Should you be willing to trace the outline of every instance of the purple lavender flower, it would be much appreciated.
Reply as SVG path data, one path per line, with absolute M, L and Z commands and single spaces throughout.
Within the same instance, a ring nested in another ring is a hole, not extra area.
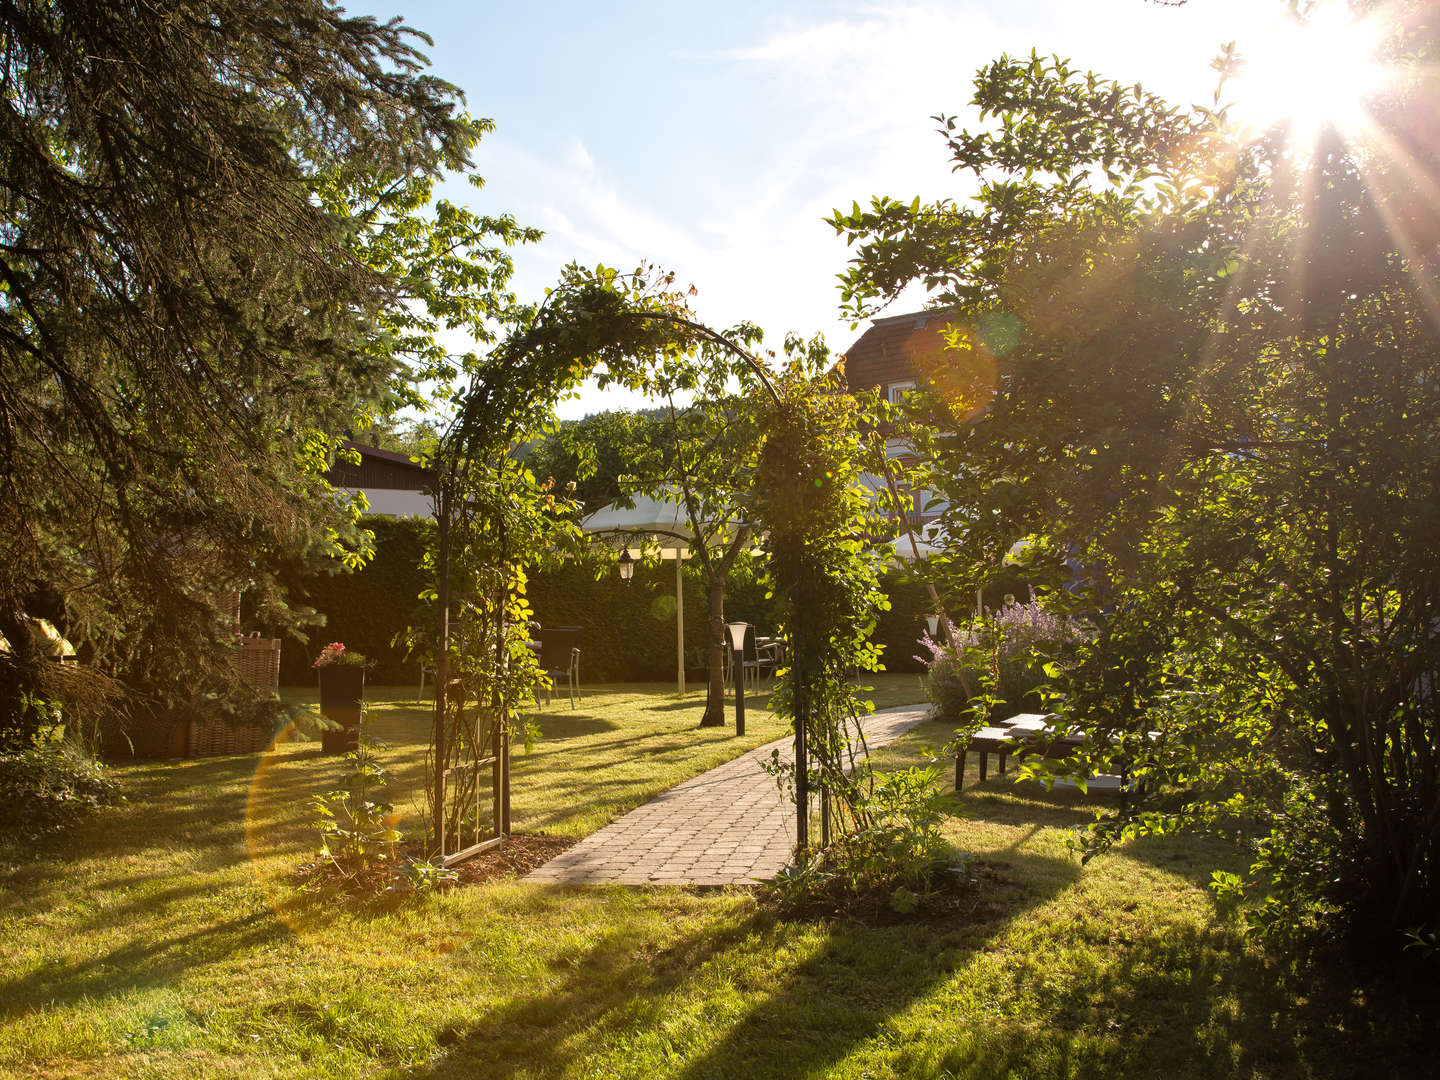
M 982 676 L 987 674 L 995 680 L 995 692 L 1004 700 L 1017 702 L 1045 681 L 1042 665 L 1048 660 L 1062 658 L 1091 633 L 1082 620 L 1047 611 L 1034 599 L 1021 604 L 1008 595 L 1005 604 L 959 626 L 946 619 L 947 633 L 935 639 L 925 632 L 918 640 L 925 654 L 915 658 L 928 666 L 927 688 L 941 715 L 957 715 L 979 688 Z

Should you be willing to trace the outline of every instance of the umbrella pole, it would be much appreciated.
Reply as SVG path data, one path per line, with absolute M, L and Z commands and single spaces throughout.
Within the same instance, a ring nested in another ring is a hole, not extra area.
M 682 572 L 683 558 L 683 549 L 677 546 L 676 553 L 677 644 L 677 692 L 682 696 L 686 693 L 685 676 L 684 645 L 683 582 Z

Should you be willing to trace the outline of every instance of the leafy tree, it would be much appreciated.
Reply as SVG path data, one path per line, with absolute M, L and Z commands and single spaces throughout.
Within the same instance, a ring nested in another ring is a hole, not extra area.
M 440 331 L 460 331 L 482 349 L 496 344 L 501 329 L 516 319 L 516 297 L 507 289 L 513 270 L 510 248 L 542 238 L 539 230 L 519 225 L 511 215 L 486 216 L 434 196 L 435 175 L 413 169 L 400 175 L 383 163 L 353 158 L 341 163 L 327 180 L 332 213 L 352 223 L 354 255 L 393 285 L 392 300 L 376 313 L 376 339 L 392 359 L 402 361 L 391 384 L 397 404 L 423 409 L 439 405 L 440 415 L 410 421 L 389 438 L 424 451 L 438 441 L 444 421 L 452 417 L 457 390 L 482 362 L 475 350 L 453 355 L 440 343 Z M 491 121 L 466 117 L 465 149 L 471 148 L 494 127 Z M 374 420 L 382 431 L 401 426 L 395 419 L 382 416 Z M 471 172 L 467 178 L 472 187 L 483 188 L 483 177 Z M 419 389 L 424 384 L 435 384 L 428 396 Z
M 603 359 L 596 359 L 601 386 L 615 381 L 666 403 L 659 408 L 628 414 L 603 414 L 553 431 L 547 440 L 526 450 L 526 462 L 539 474 L 563 480 L 561 486 L 591 511 L 608 502 L 643 495 L 674 502 L 682 508 L 689 527 L 685 540 L 707 588 L 707 699 L 700 726 L 724 725 L 724 591 L 727 578 L 754 540 L 746 509 L 758 452 L 759 431 L 755 397 L 765 394 L 756 373 L 758 361 L 745 350 L 760 339 L 754 326 L 742 325 L 723 335 L 699 323 L 687 306 L 688 296 L 674 289 L 673 277 L 642 266 L 626 277 L 602 267 L 593 275 L 571 267 L 558 291 L 576 308 L 575 341 L 610 342 Z
M 525 451 L 525 459 L 536 475 L 553 479 L 556 486 L 579 502 L 586 513 L 591 513 L 616 500 L 623 493 L 621 478 L 631 471 L 629 461 L 634 446 L 649 423 L 659 415 L 659 410 L 618 410 L 592 414 L 578 420 L 561 421 L 545 437 L 535 440 Z
M 701 726 L 720 726 L 725 722 L 724 661 L 725 637 L 724 595 L 728 577 L 752 545 L 753 533 L 745 524 L 743 505 L 753 479 L 758 437 L 753 402 L 735 394 L 725 378 L 737 367 L 733 356 L 691 356 L 672 362 L 643 380 L 650 393 L 666 395 L 666 406 L 632 412 L 601 413 L 559 426 L 550 436 L 526 450 L 526 461 L 537 474 L 554 478 L 557 486 L 591 512 L 609 503 L 644 495 L 675 502 L 683 511 L 690 535 L 670 538 L 685 542 L 707 588 L 706 645 L 708 690 Z M 676 398 L 678 382 L 695 377 L 700 364 L 720 365 L 708 389 L 685 404 Z M 741 363 L 735 378 L 749 378 Z
M 733 356 L 720 350 L 686 356 L 681 364 L 672 363 L 651 375 L 652 389 L 664 394 L 668 406 L 657 416 L 633 426 L 628 471 L 619 477 L 623 499 L 640 494 L 675 502 L 683 511 L 690 535 L 673 537 L 687 543 L 706 589 L 707 698 L 700 726 L 722 726 L 725 722 L 724 656 L 725 646 L 724 596 L 727 580 L 740 559 L 746 556 L 754 540 L 749 508 L 760 443 L 759 416 L 753 395 L 734 394 L 727 385 L 730 377 L 752 385 L 755 377 Z M 687 406 L 676 405 L 676 389 L 696 387 L 695 365 L 705 365 L 694 400 Z
M 1175 110 L 1141 90 L 1080 73 L 1059 60 L 1001 58 L 978 73 L 975 100 L 985 127 L 971 132 L 940 118 L 956 170 L 978 183 L 973 200 L 924 206 L 882 199 L 832 219 L 859 247 L 845 281 L 847 303 L 860 312 L 920 279 L 952 315 L 945 363 L 930 373 L 935 486 L 946 493 L 957 589 L 977 585 L 1020 537 L 1084 567 L 1083 597 L 1100 631 L 1071 675 L 1065 718 L 1097 735 L 1076 772 L 1127 759 L 1147 793 L 1091 832 L 1092 851 L 1120 838 L 1195 825 L 1237 831 L 1252 845 L 1257 926 L 1285 932 L 1331 914 L 1354 931 L 1390 936 L 1440 919 L 1440 656 L 1435 634 L 1440 594 L 1432 551 L 1440 522 L 1440 353 L 1432 288 L 1438 212 L 1417 177 L 1436 176 L 1436 152 L 1419 119 L 1434 91 L 1418 4 L 1388 8 L 1397 89 L 1373 108 L 1368 138 L 1330 131 L 1314 147 L 1287 146 L 1284 130 L 1247 136 L 1222 109 Z
M 181 0 L 164 6 L 59 2 L 7 4 L 0 33 L 0 484 L 0 614 L 10 635 L 38 593 L 63 595 L 71 629 L 105 667 L 155 691 L 185 693 L 208 656 L 223 671 L 225 618 L 236 589 L 253 589 L 270 619 L 285 618 L 286 600 L 274 584 L 290 567 L 364 544 L 320 478 L 333 441 L 361 411 L 380 412 L 406 394 L 398 363 L 409 351 L 434 368 L 437 360 L 407 338 L 418 319 L 446 316 L 404 302 L 437 291 L 493 290 L 507 265 L 493 258 L 454 283 L 418 264 L 416 251 L 436 254 L 450 229 L 522 239 L 508 223 L 471 220 L 440 203 L 429 221 L 419 212 L 439 171 L 462 168 L 485 125 L 463 114 L 454 88 L 425 74 L 413 30 L 346 15 L 324 0 Z

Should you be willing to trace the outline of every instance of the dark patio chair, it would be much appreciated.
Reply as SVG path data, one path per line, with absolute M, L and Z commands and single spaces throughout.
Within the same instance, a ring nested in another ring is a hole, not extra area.
M 552 682 L 547 691 L 547 705 L 553 700 L 554 689 L 563 678 L 567 684 L 572 708 L 580 697 L 580 651 L 579 644 L 583 631 L 580 626 L 562 626 L 535 630 L 540 666 Z

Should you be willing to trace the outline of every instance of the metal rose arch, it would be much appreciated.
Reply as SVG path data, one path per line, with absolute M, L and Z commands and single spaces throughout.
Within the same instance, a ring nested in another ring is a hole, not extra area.
M 531 696 L 544 676 L 526 645 L 531 612 L 519 584 L 538 552 L 562 552 L 579 544 L 581 534 L 566 503 L 523 465 L 518 450 L 552 423 L 556 404 L 588 377 L 640 388 L 648 371 L 661 370 L 699 349 L 725 348 L 746 361 L 774 397 L 763 367 L 743 350 L 693 318 L 670 277 L 644 267 L 627 276 L 602 267 L 592 271 L 571 267 L 541 305 L 513 311 L 510 331 L 489 353 L 462 358 L 465 386 L 447 397 L 455 413 L 431 458 L 436 526 L 433 550 L 435 620 L 433 632 L 437 688 L 428 765 L 429 853 L 448 867 L 504 841 L 510 830 L 509 756 L 517 705 Z
M 872 665 L 877 654 L 866 639 L 868 614 L 876 598 L 874 570 L 855 542 L 874 526 L 875 502 L 863 496 L 856 475 L 876 454 L 875 425 L 843 388 L 822 342 L 786 341 L 786 368 L 777 376 L 743 344 L 760 340 L 752 326 L 723 335 L 698 321 L 671 277 L 644 266 L 631 274 L 571 267 L 542 305 L 517 311 L 509 334 L 487 354 L 465 358 L 466 387 L 450 397 L 456 413 L 433 455 L 436 529 L 433 551 L 437 687 L 429 765 L 430 853 L 449 866 L 504 841 L 510 830 L 509 754 L 516 710 L 544 677 L 527 645 L 531 612 L 520 585 L 537 552 L 577 550 L 584 536 L 569 505 L 523 465 L 518 450 L 553 422 L 555 405 L 587 378 L 640 391 L 683 391 L 698 400 L 724 395 L 737 380 L 762 410 L 763 456 L 770 464 L 756 475 L 753 527 L 767 538 L 772 579 L 793 662 L 777 696 L 779 710 L 794 720 L 796 761 L 778 768 L 793 777 L 798 855 L 805 857 L 812 778 L 821 788 L 825 823 L 833 796 L 852 809 L 857 805 L 845 761 L 854 762 L 850 733 L 858 733 L 857 700 L 849 674 Z

